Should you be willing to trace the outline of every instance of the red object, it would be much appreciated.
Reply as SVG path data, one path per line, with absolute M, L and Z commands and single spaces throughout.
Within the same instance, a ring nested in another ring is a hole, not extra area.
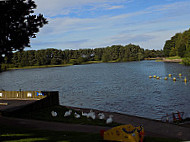
M 143 142 L 144 132 L 141 132 L 139 133 L 140 137 L 140 142 Z
M 180 122 L 182 120 L 180 112 L 178 112 L 178 117 Z
M 173 114 L 173 121 L 176 121 L 175 113 L 171 113 Z
M 104 134 L 105 130 L 100 130 L 100 134 L 103 138 L 104 136 Z

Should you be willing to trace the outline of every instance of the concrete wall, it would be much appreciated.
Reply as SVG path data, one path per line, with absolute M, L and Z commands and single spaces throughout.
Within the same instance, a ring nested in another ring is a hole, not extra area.
M 42 91 L 40 92 L 44 94 L 44 97 L 43 98 L 36 101 L 27 105 L 15 108 L 8 109 L 2 112 L 2 115 L 11 116 L 19 116 L 20 113 L 30 112 L 44 108 L 48 107 L 53 106 L 59 105 L 59 92 L 57 91 Z M 21 100 L 16 100 L 19 101 Z

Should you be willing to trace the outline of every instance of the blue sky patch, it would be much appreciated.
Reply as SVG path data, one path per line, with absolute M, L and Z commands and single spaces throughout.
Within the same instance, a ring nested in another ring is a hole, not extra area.
M 67 49 L 96 48 L 109 46 L 116 44 L 125 45 L 131 43 L 136 44 L 145 49 L 162 49 L 166 40 L 167 40 L 177 32 L 182 32 L 190 28 L 190 1 L 188 0 L 117 0 L 54 0 L 56 1 L 48 0 L 35 0 L 37 7 L 36 14 L 41 13 L 49 20 L 49 24 L 44 26 L 37 35 L 37 39 L 31 39 L 31 43 L 32 49 L 56 48 L 64 50 Z

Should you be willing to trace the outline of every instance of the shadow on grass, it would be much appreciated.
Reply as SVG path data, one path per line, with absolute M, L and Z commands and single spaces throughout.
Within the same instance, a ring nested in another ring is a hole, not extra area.
M 31 141 L 29 142 L 36 141 L 51 141 L 56 142 L 60 141 L 69 142 L 101 142 L 102 140 L 101 136 L 99 134 L 95 134 L 76 132 L 63 132 L 51 131 L 33 130 L 23 129 L 19 128 L 15 128 L 8 126 L 1 126 L 0 137 L 0 141 L 8 142 L 9 141 L 13 142 L 14 141 L 20 142 L 27 141 Z
M 51 131 L 37 130 L 33 130 L 18 128 L 19 127 L 14 128 L 9 126 L 2 125 L 4 126 L 0 126 L 0 141 L 7 142 L 21 142 L 25 141 L 29 142 L 38 141 L 44 141 L 63 142 L 104 142 L 100 134 L 83 133 L 79 132 L 63 132 Z M 144 139 L 144 142 L 180 142 L 180 140 L 176 139 L 165 138 L 147 137 L 147 135 Z

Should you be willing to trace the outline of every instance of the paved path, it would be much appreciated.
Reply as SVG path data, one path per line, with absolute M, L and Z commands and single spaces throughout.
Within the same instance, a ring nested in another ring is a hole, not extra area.
M 0 116 L 0 125 L 5 125 L 5 124 L 9 126 L 16 127 L 28 128 L 33 129 L 45 130 L 62 131 L 69 131 L 84 132 L 95 133 L 99 133 L 101 129 L 102 130 L 106 130 L 110 128 L 108 127 L 95 126 L 89 125 L 72 124 L 57 122 L 52 122 L 36 120 L 22 119 L 16 118 L 4 117 Z
M 127 115 L 116 113 L 104 112 L 107 116 L 111 114 L 114 116 L 114 121 L 119 123 L 126 124 L 131 124 L 135 126 L 142 125 L 144 126 L 145 131 L 145 135 L 150 136 L 164 137 L 175 138 L 179 138 L 183 140 L 190 140 L 190 128 L 183 127 L 171 124 L 164 123 L 162 122 L 144 118 Z M 110 128 L 108 127 L 94 126 L 75 124 L 69 124 L 65 123 L 51 122 L 35 120 L 31 120 L 14 118 L 4 117 L 0 116 L 0 125 L 3 124 L 27 128 L 39 129 L 44 130 L 63 131 L 75 131 L 82 132 L 99 133 L 102 129 L 106 130 Z M 81 111 L 85 111 L 89 112 L 89 109 L 83 109 L 75 108 L 76 110 Z M 95 110 L 93 111 L 100 112 L 96 110 Z
M 104 112 L 107 116 L 109 115 L 113 115 L 114 117 L 114 122 L 120 123 L 123 124 L 131 124 L 135 126 L 143 125 L 145 130 L 145 135 L 158 137 L 162 137 L 177 138 L 184 140 L 190 140 L 190 128 L 180 126 L 172 124 L 166 123 L 160 121 L 139 117 L 128 115 L 117 113 Z M 75 109 L 79 111 L 85 111 L 89 112 L 89 109 L 84 109 L 71 107 L 67 107 L 70 108 Z M 99 111 L 97 110 L 93 110 L 98 113 Z

